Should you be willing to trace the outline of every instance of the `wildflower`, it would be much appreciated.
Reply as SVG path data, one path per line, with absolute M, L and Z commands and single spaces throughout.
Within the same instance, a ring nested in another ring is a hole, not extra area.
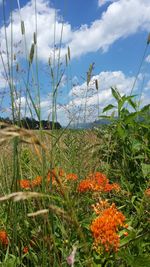
M 146 189 L 144 193 L 146 197 L 150 197 L 150 188 Z
M 77 190 L 80 192 L 84 192 L 92 190 L 92 181 L 89 179 L 84 179 L 86 180 L 82 180 L 79 184 Z
M 121 189 L 119 184 L 115 183 L 113 183 L 112 186 L 112 190 L 116 190 L 114 191 L 119 192 Z
M 19 184 L 22 189 L 30 189 L 31 187 L 30 181 L 26 179 L 23 179 L 19 181 Z
M 110 206 L 107 200 L 100 200 L 99 202 L 94 205 L 92 205 L 92 209 L 93 208 L 95 213 L 98 215 L 100 215 L 104 210 Z
M 90 228 L 94 238 L 94 244 L 95 248 L 101 247 L 103 246 L 105 250 L 105 251 L 109 251 L 113 249 L 116 253 L 118 251 L 120 239 L 118 234 L 117 233 L 119 227 L 123 227 L 124 225 L 125 217 L 122 213 L 118 211 L 114 203 L 110 206 L 110 207 L 101 212 L 100 216 L 93 220 L 91 225 Z
M 42 176 L 37 176 L 36 178 L 32 180 L 31 185 L 31 187 L 37 186 L 41 185 L 42 181 Z
M 67 180 L 77 180 L 78 178 L 78 176 L 77 175 L 73 173 L 70 173 L 66 175 Z
M 106 185 L 109 181 L 106 176 L 106 175 L 99 172 L 95 172 L 95 173 L 89 175 L 89 178 L 96 182 L 98 185 L 102 185 L 102 186 Z
M 128 232 L 124 232 L 124 236 L 128 236 Z
M 60 177 L 65 176 L 65 173 L 63 169 L 61 168 L 60 167 L 58 174 Z
M 23 249 L 23 253 L 26 254 L 30 251 L 29 250 L 28 246 L 25 246 Z
M 2 230 L 0 232 L 0 243 L 3 245 L 8 245 L 8 237 L 6 231 Z
M 118 191 L 120 190 L 120 186 L 116 183 L 112 184 L 110 184 L 108 179 L 105 174 L 103 174 L 99 172 L 95 172 L 95 173 L 90 174 L 87 178 L 81 181 L 78 186 L 78 191 L 80 192 L 91 191 L 108 192 L 112 191 L 113 190 Z
M 49 171 L 47 175 L 47 182 L 50 182 L 52 180 L 53 183 L 55 181 L 55 177 L 56 175 L 54 171 L 54 170 L 50 171 Z
M 73 246 L 73 249 L 71 253 L 67 258 L 67 262 L 69 266 L 70 265 L 72 267 L 74 267 L 75 257 L 76 252 L 77 248 L 77 246 Z
M 121 191 L 120 190 L 120 186 L 116 183 L 111 184 L 107 183 L 103 188 L 104 193 L 105 192 L 109 192 L 113 190 L 117 192 Z

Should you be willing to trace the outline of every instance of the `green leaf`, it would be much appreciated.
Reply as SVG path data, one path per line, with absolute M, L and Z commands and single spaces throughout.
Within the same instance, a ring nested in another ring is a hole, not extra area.
M 112 86 L 111 89 L 113 97 L 117 100 L 117 103 L 121 98 L 121 96 L 119 92 L 115 87 L 115 90 Z
M 132 149 L 134 153 L 139 152 L 142 148 L 142 143 L 139 141 L 135 139 L 133 139 L 132 144 Z
M 141 256 L 136 256 L 134 259 L 133 264 L 132 262 L 133 265 L 131 266 L 136 267 L 149 267 L 150 265 L 150 256 L 140 255 Z
M 145 106 L 141 109 L 141 112 L 146 112 L 150 111 L 150 104 L 149 104 Z
M 130 114 L 126 116 L 125 121 L 126 124 L 130 123 L 137 117 L 139 113 L 137 112 L 134 112 L 130 113 Z
M 133 161 L 135 159 L 142 159 L 140 160 L 145 159 L 145 156 L 143 155 L 136 155 L 138 156 L 134 156 L 132 157 Z
M 131 97 L 135 97 L 136 96 L 131 96 L 129 99 L 129 96 L 127 100 L 131 107 L 135 110 L 136 110 L 137 106 L 136 102 L 132 101 Z
M 134 204 L 135 199 L 136 201 L 137 196 L 133 196 L 131 199 L 131 203 Z
M 120 242 L 120 247 L 125 246 L 127 244 L 134 238 L 132 234 L 129 234 L 127 237 L 123 238 Z
M 131 254 L 129 249 L 127 248 L 122 250 L 121 249 L 118 253 L 118 256 L 122 258 L 128 265 L 126 266 L 130 267 L 134 267 L 132 265 L 132 263 L 134 260 L 134 256 L 132 255 Z
M 5 259 L 5 260 L 2 266 L 5 267 L 16 267 L 20 266 L 20 262 L 19 258 L 14 256 L 15 255 L 10 255 L 9 258 Z
M 120 137 L 121 138 L 124 140 L 126 138 L 127 134 L 125 130 L 122 126 L 123 125 L 118 124 L 117 126 L 117 130 Z
M 116 107 L 115 106 L 111 104 L 107 105 L 103 110 L 103 113 L 112 109 Z
M 103 115 L 99 116 L 99 118 L 102 118 L 110 120 L 113 118 L 110 116 Z
M 126 96 L 122 96 L 118 103 L 118 108 L 120 111 L 126 101 Z
M 150 176 L 150 164 L 141 163 L 143 164 L 141 164 L 142 166 L 142 170 L 144 178 L 148 178 L 146 177 Z

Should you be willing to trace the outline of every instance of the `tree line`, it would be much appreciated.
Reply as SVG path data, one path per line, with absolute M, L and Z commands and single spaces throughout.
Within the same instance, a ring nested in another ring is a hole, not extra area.
M 40 122 L 36 120 L 33 118 L 26 117 L 19 120 L 15 120 L 13 124 L 12 120 L 8 117 L 5 118 L 1 117 L 0 118 L 0 122 L 3 122 L 11 125 L 14 124 L 18 126 L 26 129 L 30 129 L 37 130 L 41 128 L 45 130 L 57 129 L 61 129 L 62 128 L 59 122 L 54 122 L 54 123 L 51 121 L 45 120 L 41 120 Z

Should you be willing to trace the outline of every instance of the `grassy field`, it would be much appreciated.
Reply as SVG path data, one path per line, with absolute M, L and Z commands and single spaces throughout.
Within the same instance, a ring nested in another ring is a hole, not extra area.
M 1 131 L 0 180 L 0 203 L 0 244 L 1 248 L 0 252 L 1 266 L 115 266 L 135 266 L 144 267 L 149 266 L 150 261 L 149 254 L 150 247 L 149 236 L 149 211 L 150 192 L 148 179 L 150 174 L 149 163 L 149 132 L 148 121 L 140 123 L 133 119 L 130 124 L 125 125 L 125 118 L 106 127 L 93 130 L 74 130 L 32 131 L 20 129 L 15 126 L 6 125 Z M 120 135 L 120 126 L 126 130 L 125 137 Z

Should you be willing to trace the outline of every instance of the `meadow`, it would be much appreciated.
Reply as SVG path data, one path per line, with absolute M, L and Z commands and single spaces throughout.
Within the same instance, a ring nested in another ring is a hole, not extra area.
M 150 129 L 149 124 L 149 105 L 137 112 L 128 112 L 124 108 L 120 110 L 120 117 L 109 125 L 89 130 L 73 130 L 65 129 L 49 131 L 31 131 L 22 129 L 16 126 L 4 124 L 1 130 L 1 161 L 0 176 L 1 184 L 0 188 L 1 216 L 0 243 L 1 249 L 0 254 L 1 266 L 121 266 L 145 267 L 150 265 L 149 252 L 150 248 L 149 235 L 149 206 L 150 198 L 149 177 L 150 173 L 149 152 Z
M 10 31 L 8 35 L 5 5 L 3 0 L 3 17 L 5 40 L 5 51 L 0 51 L 1 60 L 3 67 L 8 93 L 4 96 L 9 98 L 12 124 L 0 121 L 0 267 L 68 267 L 150 267 L 150 261 L 150 162 L 150 104 L 142 107 L 136 97 L 132 93 L 150 42 L 149 34 L 144 55 L 130 94 L 120 94 L 118 88 L 112 87 L 111 91 L 115 105 L 110 104 L 103 109 L 99 117 L 110 121 L 110 124 L 86 130 L 69 129 L 72 120 L 72 116 L 66 128 L 55 130 L 53 126 L 57 119 L 57 99 L 59 95 L 59 89 L 64 74 L 68 74 L 70 69 L 71 53 L 69 46 L 64 59 L 60 59 L 63 31 L 63 22 L 59 47 L 54 46 L 54 53 L 52 58 L 48 58 L 48 73 L 50 80 L 50 89 L 52 100 L 50 111 L 52 126 L 52 130 L 44 130 L 40 122 L 42 121 L 40 92 L 41 86 L 39 81 L 40 73 L 38 55 L 38 43 L 37 28 L 35 30 L 30 48 L 26 41 L 26 26 L 20 15 L 20 30 L 24 47 L 24 58 L 20 56 L 18 47 L 18 54 L 14 52 L 16 47 L 21 44 L 13 44 L 13 13 L 10 9 Z M 39 121 L 39 130 L 26 130 L 18 123 L 25 113 Z M 86 83 L 85 95 L 87 100 L 94 67 L 91 63 L 85 79 Z M 84 106 L 83 120 L 85 123 L 88 106 L 86 102 Z M 22 93 L 25 99 L 25 111 L 21 106 Z M 99 90 L 98 80 L 94 80 L 95 90 Z M 35 5 L 35 19 L 37 27 L 37 15 Z

